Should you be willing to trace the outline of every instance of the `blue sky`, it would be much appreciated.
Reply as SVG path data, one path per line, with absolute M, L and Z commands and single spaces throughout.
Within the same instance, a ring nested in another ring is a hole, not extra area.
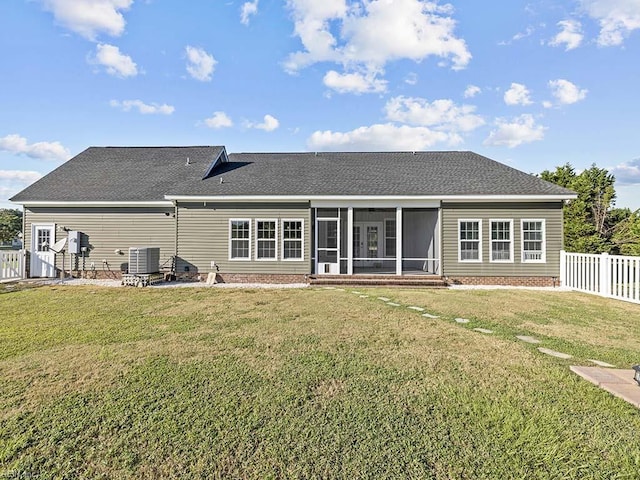
M 502 2 L 393 0 L 254 0 L 250 1 L 188 0 L 2 0 L 0 14 L 0 207 L 10 207 L 7 198 L 89 146 L 120 145 L 225 145 L 229 152 L 265 151 L 472 150 L 532 174 L 570 162 L 578 171 L 594 164 L 611 170 L 617 177 L 618 206 L 640 209 L 640 0 L 506 1 Z

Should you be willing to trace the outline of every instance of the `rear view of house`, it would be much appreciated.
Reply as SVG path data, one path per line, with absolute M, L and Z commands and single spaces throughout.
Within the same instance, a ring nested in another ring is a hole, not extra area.
M 63 268 L 79 274 L 90 271 L 99 276 L 127 272 L 129 247 L 158 247 L 161 263 L 172 264 L 179 276 L 197 277 L 216 270 L 222 281 L 256 281 L 291 282 L 324 275 L 434 275 L 455 283 L 541 285 L 553 285 L 559 277 L 563 203 L 575 197 L 575 193 L 472 152 L 304 153 L 256 153 L 228 154 L 223 146 L 213 147 L 93 147 L 84 151 L 10 199 L 25 208 L 24 239 L 29 258 L 29 277 L 51 277 Z M 69 243 L 66 262 L 52 246 L 70 232 L 77 237 L 74 254 Z

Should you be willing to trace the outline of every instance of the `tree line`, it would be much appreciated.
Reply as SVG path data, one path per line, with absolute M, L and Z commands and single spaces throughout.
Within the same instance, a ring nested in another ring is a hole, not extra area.
M 606 253 L 625 255 L 640 256 L 640 209 L 632 212 L 629 208 L 614 208 L 616 196 L 614 185 L 616 178 L 605 169 L 598 168 L 594 165 L 578 174 L 568 162 L 552 171 L 545 170 L 539 175 L 542 179 L 572 190 L 577 193 L 578 198 L 564 204 L 564 246 L 566 251 L 584 253 Z
M 544 180 L 575 191 L 578 197 L 564 205 L 564 245 L 566 251 L 585 253 L 604 253 L 640 256 L 640 209 L 633 212 L 627 208 L 614 208 L 616 195 L 614 185 L 616 178 L 605 169 L 598 168 L 594 165 L 578 174 L 568 162 L 552 171 L 545 170 L 538 176 Z M 22 229 L 22 211 L 15 209 L 0 209 L 0 243 L 11 242 Z

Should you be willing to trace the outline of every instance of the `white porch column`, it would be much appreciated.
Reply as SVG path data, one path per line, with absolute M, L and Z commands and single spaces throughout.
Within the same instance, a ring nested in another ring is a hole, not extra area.
M 403 242 L 402 237 L 402 207 L 396 207 L 396 275 L 402 275 L 402 246 Z
M 347 212 L 347 268 L 347 275 L 353 275 L 353 207 L 349 206 Z

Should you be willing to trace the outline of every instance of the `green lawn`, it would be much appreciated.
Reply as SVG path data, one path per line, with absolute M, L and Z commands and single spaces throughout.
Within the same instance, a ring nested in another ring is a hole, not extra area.
M 354 478 L 640 478 L 640 411 L 572 374 L 567 367 L 595 358 L 626 368 L 640 361 L 640 306 L 580 294 L 559 292 L 362 289 L 368 299 L 347 291 L 320 289 L 286 290 L 156 289 L 80 287 L 44 287 L 13 291 L 0 284 L 0 478 Z M 575 355 L 569 362 L 542 355 L 533 346 L 514 339 L 515 334 L 530 334 L 544 341 L 542 345 Z M 433 320 L 405 307 L 420 306 L 442 318 Z M 393 308 L 375 297 L 386 296 L 403 305 Z M 493 336 L 473 331 L 474 326 L 494 329 Z M 464 326 L 453 322 L 455 316 L 472 320 Z

